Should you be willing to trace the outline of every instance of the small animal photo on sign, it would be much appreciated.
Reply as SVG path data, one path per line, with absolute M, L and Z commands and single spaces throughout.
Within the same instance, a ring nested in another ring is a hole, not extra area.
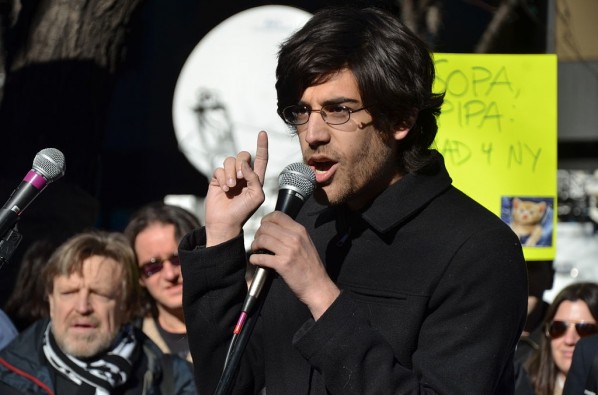
M 548 247 L 552 246 L 554 206 L 554 198 L 550 197 L 540 197 L 519 196 L 515 197 L 502 197 L 501 208 L 501 217 L 511 228 L 518 236 L 521 242 L 524 247 Z

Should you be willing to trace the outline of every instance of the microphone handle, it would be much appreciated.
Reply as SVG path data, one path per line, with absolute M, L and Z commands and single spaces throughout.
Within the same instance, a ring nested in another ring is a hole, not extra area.
M 19 219 L 18 215 L 14 211 L 4 208 L 0 209 L 0 239 L 4 238 L 8 231 L 12 229 Z
M 281 188 L 278 193 L 278 197 L 275 208 L 275 211 L 280 211 L 285 213 L 294 219 L 295 219 L 305 200 L 304 195 L 290 188 Z M 246 298 L 241 311 L 245 313 L 251 312 L 257 299 L 262 292 L 265 283 L 271 275 L 271 269 L 269 269 L 258 267 L 255 273 Z M 265 250 L 260 250 L 255 252 L 261 254 L 273 254 L 269 251 Z
M 281 211 L 285 213 L 291 217 L 291 218 L 295 219 L 299 211 L 303 205 L 306 199 L 304 195 L 292 189 L 288 188 L 284 188 L 279 190 L 276 204 L 275 211 Z
M 18 220 L 20 215 L 46 186 L 46 179 L 31 169 L 26 176 L 16 189 L 13 192 L 0 211 L 0 238 L 4 236 L 15 225 Z
M 260 314 L 268 291 L 272 282 L 272 277 L 265 275 L 262 286 L 264 292 L 257 295 L 254 300 L 255 302 L 247 318 L 244 329 L 239 333 L 238 338 L 234 339 L 234 343 L 232 345 L 230 354 L 227 359 L 228 361 L 224 367 L 222 374 L 216 389 L 214 395 L 229 395 L 231 393 L 235 378 L 238 372 L 240 361 Z M 269 269 L 265 269 L 259 268 L 265 271 L 269 271 Z
M 257 300 L 261 294 L 264 287 L 268 279 L 271 275 L 271 269 L 261 267 L 257 267 L 252 281 L 243 305 L 241 311 L 246 313 L 250 313 L 253 309 Z M 272 253 L 265 251 L 259 251 L 259 253 Z
M 4 208 L 15 211 L 18 214 L 26 209 L 27 207 L 44 188 L 46 185 L 45 179 L 40 175 L 31 170 L 25 178 L 13 192 L 3 207 Z

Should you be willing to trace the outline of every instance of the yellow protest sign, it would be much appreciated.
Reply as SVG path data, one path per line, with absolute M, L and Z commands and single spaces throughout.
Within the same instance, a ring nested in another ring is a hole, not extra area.
M 557 55 L 537 55 L 443 54 L 434 54 L 436 69 L 435 91 L 445 91 L 446 95 L 439 122 L 439 131 L 434 145 L 444 156 L 446 164 L 456 186 L 507 222 L 520 237 L 527 260 L 552 260 L 555 254 L 556 198 L 557 184 Z

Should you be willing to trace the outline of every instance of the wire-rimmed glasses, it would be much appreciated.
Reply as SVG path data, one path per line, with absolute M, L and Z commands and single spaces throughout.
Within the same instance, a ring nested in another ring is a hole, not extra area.
M 308 106 L 304 105 L 293 105 L 285 107 L 282 111 L 282 115 L 285 122 L 290 125 L 297 126 L 305 124 L 309 121 L 311 113 L 315 112 L 319 112 L 324 122 L 330 125 L 339 125 L 347 123 L 350 119 L 352 113 L 362 111 L 368 107 L 362 107 L 358 109 L 352 109 L 343 105 L 333 104 L 323 105 L 322 109 L 312 109 Z

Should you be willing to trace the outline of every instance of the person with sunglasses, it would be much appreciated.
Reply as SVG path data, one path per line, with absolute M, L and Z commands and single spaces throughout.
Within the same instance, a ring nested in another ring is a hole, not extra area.
M 598 333 L 598 284 L 589 282 L 582 282 L 569 285 L 561 290 L 555 297 L 548 310 L 543 326 L 539 328 L 542 332 L 539 348 L 531 354 L 529 358 L 524 364 L 529 380 L 528 390 L 524 390 L 523 385 L 516 395 L 532 394 L 539 395 L 559 395 L 563 393 L 563 387 L 572 362 L 572 358 L 576 345 L 581 338 Z
M 200 226 L 199 220 L 192 214 L 183 208 L 159 202 L 154 202 L 143 207 L 133 214 L 124 232 L 134 249 L 140 272 L 140 283 L 145 291 L 145 312 L 141 327 L 144 333 L 158 345 L 163 352 L 176 354 L 192 362 L 187 339 L 187 331 L 184 318 L 182 303 L 182 292 L 183 282 L 177 250 L 179 242 L 183 235 Z

